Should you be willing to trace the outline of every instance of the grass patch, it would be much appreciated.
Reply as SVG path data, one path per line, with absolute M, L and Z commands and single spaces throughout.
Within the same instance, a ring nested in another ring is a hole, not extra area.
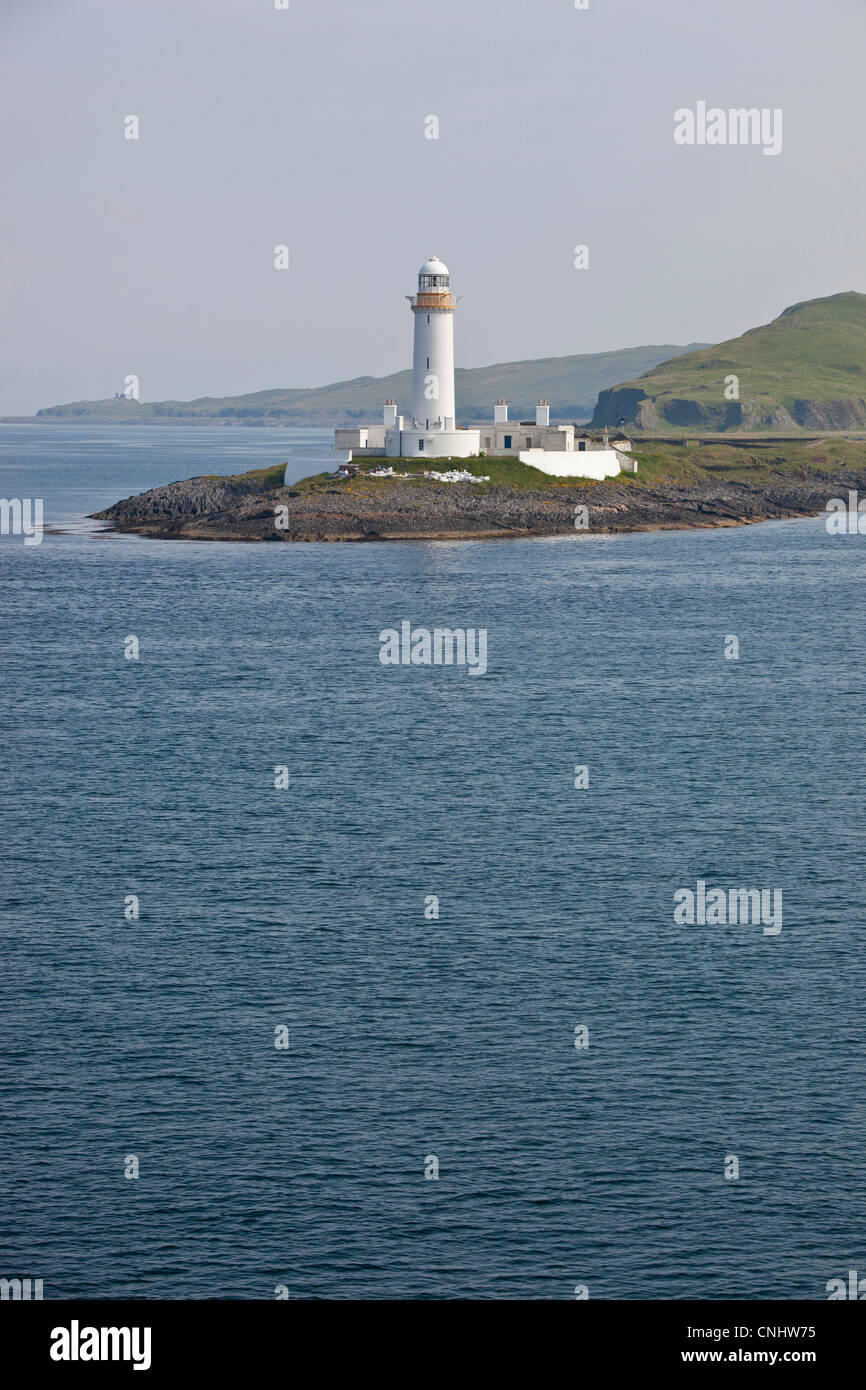
M 265 468 L 250 470 L 242 474 L 234 475 L 204 475 L 208 480 L 228 485 L 246 485 L 266 489 L 282 487 L 285 474 L 286 462 Z
M 791 481 L 850 468 L 854 472 L 866 470 L 866 442 L 830 439 L 789 443 L 747 441 L 703 441 L 688 445 L 648 445 L 634 451 L 639 470 L 637 475 L 628 475 L 622 480 L 636 486 L 675 483 L 687 485 L 710 480 L 737 482 L 759 486 L 786 476 Z
M 447 472 L 455 469 L 468 472 L 479 478 L 487 476 L 490 484 L 480 483 L 475 485 L 479 490 L 495 486 L 515 486 L 529 491 L 554 485 L 557 480 L 535 468 L 521 462 L 518 458 L 502 457 L 476 458 L 464 458 L 408 459 L 382 459 L 381 464 L 410 475 L 407 479 L 376 478 L 363 471 L 350 479 L 336 479 L 330 474 L 315 475 L 292 484 L 292 489 L 299 492 L 348 487 L 364 491 L 401 483 L 423 487 L 430 483 L 436 485 L 435 480 L 428 480 L 422 476 L 425 471 Z M 372 470 L 380 465 L 378 461 L 367 459 L 359 466 Z
M 405 479 L 374 478 L 364 471 L 349 479 L 339 479 L 325 471 L 290 484 L 287 490 L 296 494 L 351 491 L 374 496 L 379 490 L 396 486 L 423 488 L 430 482 L 421 475 L 432 466 L 438 473 L 460 468 L 478 477 L 487 475 L 491 482 L 472 485 L 480 493 L 495 488 L 509 487 L 522 491 L 584 490 L 609 484 L 628 488 L 673 485 L 691 486 L 710 481 L 738 482 L 760 487 L 786 476 L 792 481 L 844 469 L 866 474 L 866 441 L 837 440 L 830 437 L 821 440 L 788 443 L 728 440 L 700 441 L 685 445 L 646 443 L 631 454 L 638 464 L 638 474 L 623 473 L 602 482 L 582 477 L 561 478 L 549 475 L 513 457 L 419 460 L 387 460 L 385 464 L 411 476 Z M 215 482 L 263 490 L 283 490 L 284 464 L 231 476 L 212 475 Z M 375 468 L 378 464 L 368 458 L 361 467 Z

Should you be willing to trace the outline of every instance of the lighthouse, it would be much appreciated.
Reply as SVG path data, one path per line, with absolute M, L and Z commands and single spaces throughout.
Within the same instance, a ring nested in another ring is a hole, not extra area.
M 480 432 L 476 429 L 458 429 L 456 425 L 454 367 L 453 323 L 456 301 L 452 295 L 449 269 L 437 256 L 433 255 L 419 268 L 416 294 L 407 295 L 414 319 L 412 414 L 408 421 L 398 414 L 395 403 L 389 401 L 385 408 L 383 440 L 386 456 L 393 457 L 465 458 L 480 453 Z
M 414 429 L 454 431 L 455 422 L 453 320 L 456 304 L 450 290 L 450 276 L 447 266 L 434 254 L 419 270 L 417 294 L 408 297 L 414 317 L 414 335 L 412 423 Z
M 585 435 L 576 441 L 574 424 L 551 423 L 549 402 L 543 398 L 537 402 L 534 421 L 518 419 L 509 422 L 508 405 L 503 397 L 496 402 L 493 421 L 481 429 L 456 425 L 453 326 L 457 300 L 453 297 L 449 268 L 434 254 L 419 268 L 416 294 L 407 295 L 414 321 L 414 342 L 411 416 L 403 415 L 395 398 L 387 398 L 381 422 L 335 429 L 333 453 L 347 451 L 353 472 L 364 459 L 402 459 L 423 465 L 411 473 L 441 481 L 466 481 L 465 470 L 424 469 L 422 460 L 468 459 L 479 455 L 516 458 L 544 474 L 560 477 L 587 477 L 601 479 L 617 475 L 624 467 L 636 473 L 638 464 L 622 450 L 632 448 L 627 440 L 620 450 L 610 445 L 606 431 L 600 443 Z M 379 467 L 371 476 L 406 477 L 398 468 Z

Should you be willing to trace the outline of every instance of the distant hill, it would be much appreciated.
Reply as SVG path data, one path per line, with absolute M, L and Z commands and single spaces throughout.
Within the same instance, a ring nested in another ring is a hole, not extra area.
M 366 376 L 318 388 L 274 389 L 231 397 L 206 397 L 191 401 L 138 402 L 121 399 L 76 402 L 40 410 L 34 418 L 40 421 L 81 421 L 111 423 L 187 423 L 266 425 L 343 425 L 380 420 L 385 398 L 393 398 L 405 415 L 411 410 L 411 374 L 408 370 L 382 378 Z M 498 364 L 487 367 L 455 370 L 459 424 L 492 419 L 495 400 L 503 396 L 508 400 L 513 418 L 530 417 L 540 396 L 549 400 L 552 418 L 588 419 L 602 389 L 701 345 L 653 345 L 607 352 Z
M 689 352 L 616 386 L 602 388 L 592 421 L 593 426 L 624 424 L 652 431 L 668 427 L 726 431 L 771 429 L 846 430 L 866 428 L 866 294 L 848 292 L 792 305 L 773 321 L 714 347 Z M 739 399 L 725 399 L 726 380 L 730 375 L 738 378 Z

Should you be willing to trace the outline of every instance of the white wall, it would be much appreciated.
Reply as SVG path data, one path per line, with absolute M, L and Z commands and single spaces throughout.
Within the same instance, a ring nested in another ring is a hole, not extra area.
M 530 449 L 519 452 L 519 460 L 545 473 L 556 477 L 585 477 L 600 480 L 620 474 L 621 466 L 615 450 L 556 451 Z
M 618 456 L 622 471 L 634 473 L 638 473 L 638 464 L 636 459 L 632 458 L 629 454 L 624 452 L 617 445 L 615 451 Z
M 340 450 L 360 448 L 383 448 L 385 443 L 385 425 L 381 424 L 355 428 L 351 427 L 335 429 L 335 437 L 334 448 Z
M 367 428 L 337 428 L 335 432 L 334 446 L 336 450 L 343 450 L 367 447 Z
M 478 455 L 480 451 L 480 430 L 428 431 L 427 430 L 387 431 L 385 444 L 387 456 L 393 458 L 446 458 L 451 457 L 466 458 Z M 422 439 L 424 444 L 423 450 L 418 447 Z

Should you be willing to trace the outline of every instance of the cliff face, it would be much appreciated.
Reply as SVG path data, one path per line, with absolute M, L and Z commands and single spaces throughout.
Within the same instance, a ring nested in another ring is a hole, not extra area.
M 833 431 L 866 429 L 866 397 L 852 397 L 840 400 L 794 399 L 786 405 L 778 401 L 753 399 L 743 403 L 733 401 L 709 405 L 695 398 L 672 395 L 651 396 L 644 390 L 631 385 L 608 389 L 600 393 L 592 425 L 618 425 L 622 420 L 638 429 L 651 432 L 669 426 L 699 429 L 708 432 L 771 430 L 788 430 Z
M 653 432 L 668 426 L 676 428 L 694 428 L 708 432 L 772 430 L 847 431 L 866 429 L 866 397 L 853 397 L 839 400 L 793 399 L 786 405 L 777 401 L 752 399 L 744 403 L 728 402 L 710 405 L 693 398 L 671 395 L 655 397 L 631 385 L 601 391 L 592 425 L 618 425 L 622 420 L 638 429 Z
M 851 292 L 792 306 L 769 324 L 713 348 L 690 353 L 654 368 L 637 378 L 600 391 L 592 426 L 627 424 L 646 431 L 693 428 L 708 432 L 748 431 L 857 430 L 866 428 L 866 295 Z

